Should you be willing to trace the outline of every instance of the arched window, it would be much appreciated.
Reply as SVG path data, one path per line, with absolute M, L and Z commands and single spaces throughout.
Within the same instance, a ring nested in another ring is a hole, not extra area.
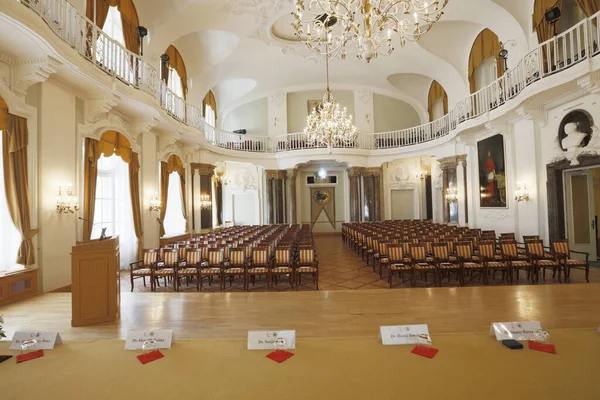
M 7 116 L 7 109 L 0 97 L 0 237 L 3 237 L 0 241 L 0 271 L 5 271 L 13 269 L 17 266 L 16 262 L 18 250 L 21 243 L 21 234 L 14 224 L 9 212 L 9 208 L 6 196 L 4 177 L 4 163 L 3 156 L 4 152 L 3 143 L 3 134 L 2 130 L 4 126 L 5 117 Z
M 442 86 L 435 79 L 431 84 L 428 96 L 428 110 L 431 122 L 441 118 L 448 113 L 448 97 L 446 92 Z
M 562 0 L 561 12 L 561 16 L 559 20 L 559 24 L 557 27 L 557 33 L 559 34 L 567 31 L 584 19 L 586 18 L 586 14 L 583 10 L 578 3 L 582 3 L 590 4 L 589 8 L 592 12 L 590 16 L 599 10 L 592 11 L 596 8 L 590 3 L 596 3 L 595 1 L 581 0 L 583 1 L 571 0 Z
M 168 63 L 163 64 L 161 71 L 162 79 L 167 83 L 167 87 L 174 93 L 181 98 L 186 99 L 187 91 L 187 74 L 185 64 L 181 55 L 177 49 L 171 44 L 165 53 L 169 58 Z
M 180 235 L 185 233 L 187 229 L 187 215 L 185 193 L 185 171 L 181 159 L 175 155 L 171 155 L 166 163 L 161 161 L 161 199 L 166 199 L 166 206 L 163 214 L 161 213 L 163 231 L 160 235 L 170 237 Z
M 206 95 L 203 101 L 203 114 L 206 121 L 210 126 L 216 127 L 217 111 L 216 100 L 212 91 L 209 91 Z
M 119 236 L 121 257 L 121 268 L 126 268 L 129 264 L 137 259 L 137 239 L 134 226 L 130 186 L 130 176 L 128 163 L 132 162 L 132 154 L 129 142 L 124 136 L 114 131 L 108 131 L 103 134 L 99 143 L 99 148 L 101 155 L 97 162 L 97 171 L 96 192 L 94 214 L 94 224 L 92 228 L 91 239 L 100 238 L 101 228 L 106 228 L 106 236 Z
M 501 47 L 497 35 L 488 29 L 484 29 L 476 38 L 472 46 L 469 58 L 468 75 L 471 94 L 477 92 L 494 81 L 504 73 L 504 65 L 503 60 L 499 59 L 498 55 Z

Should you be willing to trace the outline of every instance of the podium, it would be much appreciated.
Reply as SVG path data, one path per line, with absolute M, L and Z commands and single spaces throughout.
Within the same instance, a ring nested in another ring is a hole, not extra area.
M 72 327 L 86 326 L 104 322 L 115 321 L 119 319 L 120 307 L 120 261 L 119 240 L 117 236 L 100 241 L 94 240 L 79 242 L 73 247 L 71 252 L 72 272 Z

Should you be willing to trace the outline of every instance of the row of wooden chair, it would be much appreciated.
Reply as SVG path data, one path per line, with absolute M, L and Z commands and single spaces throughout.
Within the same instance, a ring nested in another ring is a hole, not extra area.
M 174 291 L 180 290 L 182 278 L 188 283 L 195 281 L 197 290 L 202 289 L 205 279 L 209 285 L 218 279 L 220 290 L 224 290 L 228 278 L 231 286 L 235 278 L 242 278 L 244 291 L 249 289 L 249 282 L 255 283 L 256 277 L 265 276 L 268 288 L 272 289 L 272 282 L 277 282 L 277 276 L 288 275 L 292 288 L 296 286 L 296 278 L 301 283 L 301 275 L 311 274 L 318 290 L 318 261 L 314 247 L 310 226 L 300 228 L 296 225 L 288 226 L 280 225 L 275 228 L 241 230 L 246 233 L 259 231 L 267 234 L 260 238 L 241 235 L 243 240 L 221 243 L 224 236 L 222 232 L 213 236 L 220 236 L 219 243 L 205 244 L 206 240 L 193 240 L 178 243 L 166 248 L 144 250 L 143 259 L 130 264 L 131 289 L 133 292 L 135 279 L 142 279 L 146 288 L 146 277 L 150 280 L 151 290 L 155 290 L 162 277 L 165 285 L 172 280 Z
M 553 240 L 551 248 L 545 247 L 538 236 L 524 236 L 524 243 L 516 243 L 514 233 L 502 233 L 497 238 L 495 232 L 438 224 L 426 221 L 388 221 L 384 223 L 360 223 L 344 224 L 342 231 L 342 241 L 370 264 L 371 261 L 374 272 L 378 268 L 381 279 L 386 268 L 388 281 L 391 288 L 394 274 L 398 274 L 402 282 L 409 282 L 413 287 L 417 278 L 423 278 L 427 283 L 429 276 L 433 277 L 432 284 L 441 285 L 442 278 L 456 275 L 456 282 L 460 285 L 465 285 L 465 277 L 470 276 L 472 281 L 476 276 L 485 284 L 500 271 L 502 279 L 508 283 L 519 282 L 519 271 L 526 271 L 528 280 L 533 283 L 539 282 L 541 270 L 543 280 L 546 276 L 546 269 L 551 269 L 555 278 L 558 273 L 559 282 L 570 280 L 571 269 L 581 269 L 585 271 L 585 278 L 589 283 L 589 254 L 570 250 L 566 240 Z M 574 253 L 585 256 L 585 261 L 572 258 Z

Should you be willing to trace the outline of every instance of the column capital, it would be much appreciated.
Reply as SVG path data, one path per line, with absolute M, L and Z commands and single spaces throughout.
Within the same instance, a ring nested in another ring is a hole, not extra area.
M 198 170 L 199 175 L 211 176 L 214 175 L 215 166 L 211 164 L 201 163 L 190 163 L 192 171 Z
M 287 176 L 287 171 L 285 170 L 265 170 L 267 180 L 274 179 L 285 179 Z
M 380 167 L 372 167 L 368 168 L 365 168 L 363 172 L 364 177 L 365 176 L 369 176 L 380 177 L 382 173 L 382 168 Z
M 364 167 L 351 167 L 347 169 L 348 175 L 350 178 L 354 177 L 358 177 L 362 175 L 365 169 Z

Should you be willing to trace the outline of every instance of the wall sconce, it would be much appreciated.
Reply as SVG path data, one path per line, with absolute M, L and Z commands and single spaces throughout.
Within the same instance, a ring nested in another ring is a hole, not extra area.
M 56 202 L 56 209 L 57 213 L 68 213 L 73 214 L 79 210 L 77 197 L 74 196 L 72 184 L 69 184 L 66 191 L 66 195 L 63 195 L 61 186 L 59 186 L 58 191 Z
M 212 204 L 211 197 L 207 194 L 202 194 L 200 197 L 200 205 L 202 210 L 207 210 L 212 208 Z
M 161 205 L 160 201 L 158 197 L 158 193 L 155 192 L 155 193 L 151 199 L 150 197 L 149 206 L 149 211 L 152 212 L 160 212 L 161 210 Z
M 143 56 L 143 45 L 144 39 L 148 34 L 148 29 L 142 26 L 137 26 L 136 30 L 140 38 L 140 56 Z
M 526 184 L 525 182 L 517 182 L 517 188 L 515 191 L 515 200 L 519 202 L 524 201 L 529 201 L 529 193 L 527 189 Z
M 215 179 L 219 182 L 226 186 L 230 183 L 231 179 L 227 176 L 226 176 L 224 171 L 219 171 L 215 170 Z
M 457 202 L 458 200 L 458 192 L 457 188 L 453 187 L 449 187 L 446 189 L 446 193 L 445 198 L 448 203 Z
M 415 176 L 422 181 L 424 181 L 429 174 L 429 172 L 425 169 L 421 169 L 421 171 Z

